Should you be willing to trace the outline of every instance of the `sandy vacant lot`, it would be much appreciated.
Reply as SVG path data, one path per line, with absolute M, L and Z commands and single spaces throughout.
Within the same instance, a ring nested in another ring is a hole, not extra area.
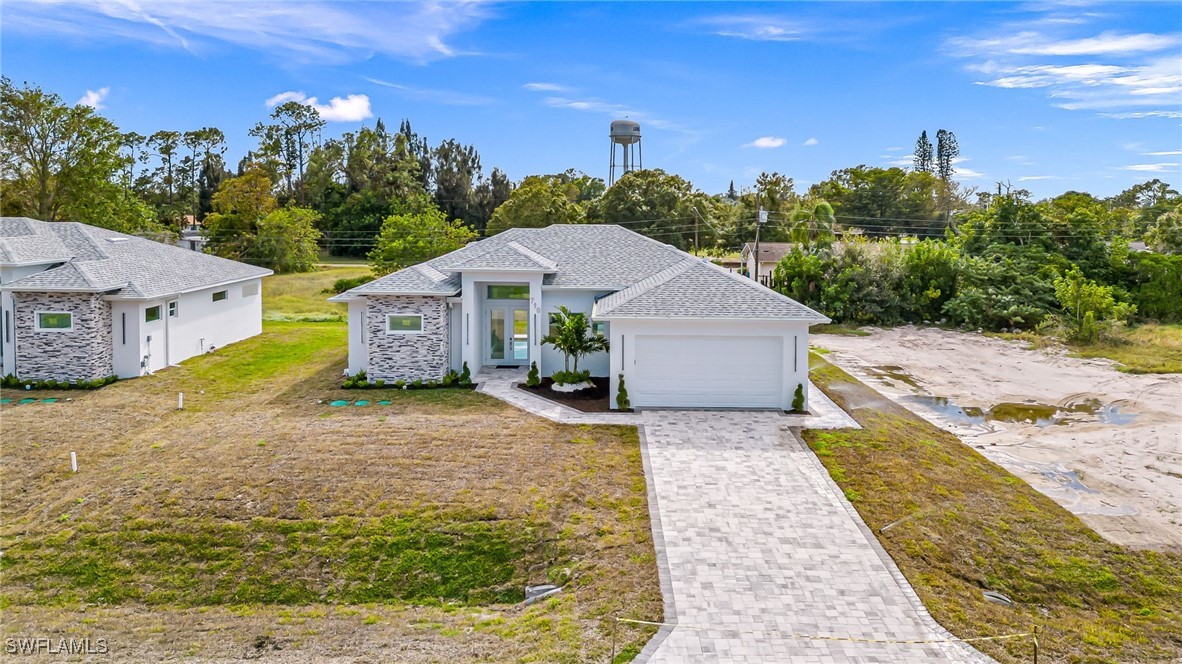
M 1028 350 L 1022 344 L 974 334 L 927 328 L 905 327 L 887 330 L 868 329 L 870 336 L 815 335 L 813 345 L 832 351 L 826 358 L 920 415 L 958 435 L 964 441 L 1074 512 L 1101 534 L 1120 544 L 1159 549 L 1182 549 L 1182 375 L 1134 375 L 1117 372 L 1109 361 L 1076 359 L 1059 352 Z

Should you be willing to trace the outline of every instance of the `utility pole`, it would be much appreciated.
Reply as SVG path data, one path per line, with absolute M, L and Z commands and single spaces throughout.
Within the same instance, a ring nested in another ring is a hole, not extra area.
M 768 212 L 761 207 L 758 210 L 758 216 L 756 229 L 754 254 L 755 258 L 754 265 L 754 280 L 759 284 L 759 261 L 760 227 L 767 222 L 768 216 Z

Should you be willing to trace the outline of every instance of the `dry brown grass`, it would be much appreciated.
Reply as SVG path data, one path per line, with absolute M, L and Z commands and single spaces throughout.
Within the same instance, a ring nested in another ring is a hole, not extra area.
M 6 635 L 58 633 L 109 638 L 114 659 L 152 661 L 164 655 L 215 658 L 254 655 L 257 636 L 273 637 L 283 650 L 264 649 L 271 658 L 372 657 L 402 661 L 584 661 L 607 658 L 613 614 L 647 618 L 662 613 L 636 429 L 557 425 L 468 390 L 346 392 L 337 387 L 345 356 L 342 324 L 269 323 L 263 336 L 157 374 L 89 393 L 62 393 L 75 401 L 4 407 L 2 561 Z M 385 527 L 408 530 L 422 560 L 392 576 L 373 576 L 387 561 Z M 526 609 L 508 602 L 526 584 L 548 579 L 567 584 L 561 597 Z M 398 578 L 444 592 L 450 575 L 474 584 L 457 596 L 407 596 Z M 390 399 L 390 406 L 330 407 L 327 402 L 341 398 Z M 634 653 L 651 632 L 623 630 L 619 641 Z M 469 559 L 436 543 L 441 538 L 476 551 Z M 78 451 L 81 472 L 69 473 L 69 451 Z M 175 411 L 177 391 L 185 391 L 187 410 Z M 366 575 L 381 588 L 366 588 Z
M 913 586 L 934 618 L 956 635 L 965 638 L 1040 630 L 1040 662 L 1176 662 L 1182 655 L 1182 554 L 1135 550 L 1106 541 L 1067 510 L 943 430 L 891 402 L 831 364 L 814 357 L 812 379 L 864 427 L 859 430 L 805 431 L 805 438 Z M 979 649 L 1003 662 L 1030 661 L 1029 639 L 976 642 Z M 1017 603 L 1012 609 L 984 600 L 983 590 L 1001 591 Z

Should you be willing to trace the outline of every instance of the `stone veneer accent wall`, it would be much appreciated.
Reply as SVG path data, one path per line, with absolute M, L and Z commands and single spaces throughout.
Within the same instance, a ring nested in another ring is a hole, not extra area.
M 440 380 L 449 370 L 449 319 L 446 297 L 386 295 L 369 295 L 366 315 L 368 330 L 368 379 L 388 381 Z M 423 318 L 423 329 L 421 334 L 386 334 L 386 314 L 420 314 Z
M 31 293 L 13 292 L 16 371 L 18 378 L 36 380 L 92 380 L 114 374 L 113 363 L 112 313 L 110 303 L 102 299 L 102 293 Z M 68 332 L 50 331 L 40 332 L 36 330 L 35 317 L 37 311 L 64 311 L 73 313 L 73 330 Z

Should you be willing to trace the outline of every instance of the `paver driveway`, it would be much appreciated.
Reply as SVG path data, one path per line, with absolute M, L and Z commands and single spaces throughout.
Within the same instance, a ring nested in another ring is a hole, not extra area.
M 637 662 L 908 662 L 991 661 L 972 648 L 960 643 L 924 644 L 868 643 L 797 638 L 791 635 L 820 635 L 893 640 L 927 640 L 951 638 L 923 609 L 911 589 L 824 472 L 817 459 L 789 432 L 781 430 L 785 417 L 765 412 L 650 411 L 643 413 L 646 463 L 659 558 L 663 558 L 662 584 L 667 604 L 667 621 L 678 625 L 663 629 L 638 657 Z

